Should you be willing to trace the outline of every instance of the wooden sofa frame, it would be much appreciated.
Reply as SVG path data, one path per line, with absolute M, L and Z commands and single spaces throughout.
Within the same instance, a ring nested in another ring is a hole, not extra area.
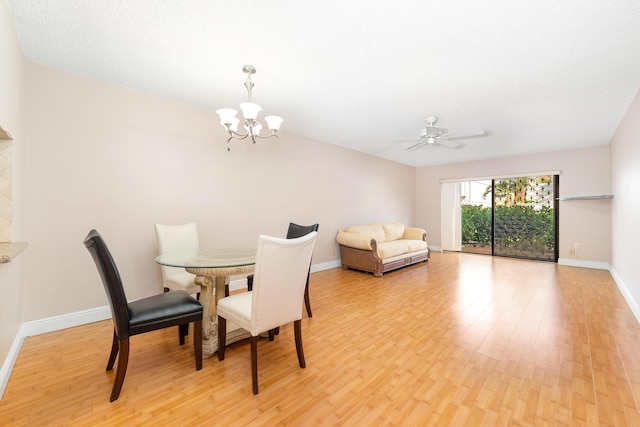
M 343 269 L 351 268 L 373 273 L 375 277 L 380 277 L 386 272 L 413 264 L 428 260 L 430 256 L 430 252 L 428 248 L 426 253 L 417 254 L 417 255 L 408 254 L 403 258 L 395 258 L 385 263 L 377 254 L 377 243 L 375 239 L 371 239 L 371 244 L 372 250 L 367 250 L 359 249 L 346 246 L 340 244 L 341 261 Z M 423 240 L 426 241 L 426 233 L 424 233 Z

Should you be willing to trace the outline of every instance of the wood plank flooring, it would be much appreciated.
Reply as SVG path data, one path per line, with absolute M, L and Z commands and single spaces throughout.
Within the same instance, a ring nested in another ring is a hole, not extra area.
M 553 264 L 457 253 L 433 253 L 431 261 L 385 274 L 382 278 L 338 268 L 311 275 L 310 290 L 314 318 L 303 318 L 303 338 L 307 369 L 298 368 L 292 326 L 284 326 L 274 342 L 259 341 L 259 395 L 251 394 L 249 342 L 232 343 L 223 362 L 205 358 L 203 370 L 195 372 L 191 334 L 184 347 L 177 344 L 177 328 L 132 337 L 129 367 L 119 400 L 108 403 L 114 372 L 104 372 L 111 344 L 112 328 L 111 320 L 26 338 L 0 405 L 0 425 L 141 425 L 344 426 L 467 425 L 475 426 L 548 425 L 640 426 L 640 327 L 608 272 Z

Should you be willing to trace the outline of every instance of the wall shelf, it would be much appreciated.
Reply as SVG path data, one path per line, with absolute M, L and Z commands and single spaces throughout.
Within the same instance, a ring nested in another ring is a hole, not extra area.
M 584 200 L 589 200 L 608 199 L 612 199 L 614 195 L 598 195 L 596 196 L 585 196 L 563 197 L 559 197 L 558 200 L 561 201 Z
M 8 263 L 16 257 L 27 248 L 28 244 L 27 242 L 0 242 L 0 264 L 4 263 Z

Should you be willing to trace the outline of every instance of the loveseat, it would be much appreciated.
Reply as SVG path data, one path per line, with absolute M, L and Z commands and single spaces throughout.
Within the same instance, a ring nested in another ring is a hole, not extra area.
M 426 240 L 426 230 L 419 228 L 406 227 L 401 223 L 389 223 L 385 224 L 373 224 L 353 226 L 339 230 L 336 239 L 340 247 L 341 261 L 343 269 L 351 268 L 373 273 L 376 276 L 382 276 L 385 272 L 430 259 L 429 249 Z

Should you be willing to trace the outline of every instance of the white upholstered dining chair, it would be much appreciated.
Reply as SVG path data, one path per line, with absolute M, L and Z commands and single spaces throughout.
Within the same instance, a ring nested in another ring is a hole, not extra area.
M 217 304 L 218 326 L 218 357 L 220 361 L 224 359 L 226 339 L 226 322 L 230 321 L 251 333 L 251 365 L 253 394 L 258 394 L 257 357 L 257 344 L 260 334 L 289 323 L 294 323 L 294 334 L 298 359 L 301 369 L 306 367 L 302 344 L 301 325 L 303 301 L 307 276 L 317 233 L 316 231 L 295 239 L 285 239 L 261 235 L 258 244 L 252 291 L 239 293 L 220 299 Z
M 198 249 L 199 245 L 198 232 L 196 222 L 180 225 L 169 225 L 155 224 L 155 230 L 158 249 L 159 254 L 186 249 Z M 191 295 L 200 293 L 200 287 L 194 283 L 195 275 L 186 272 L 184 268 L 180 268 L 165 266 L 161 266 L 162 278 L 165 290 L 183 290 Z

